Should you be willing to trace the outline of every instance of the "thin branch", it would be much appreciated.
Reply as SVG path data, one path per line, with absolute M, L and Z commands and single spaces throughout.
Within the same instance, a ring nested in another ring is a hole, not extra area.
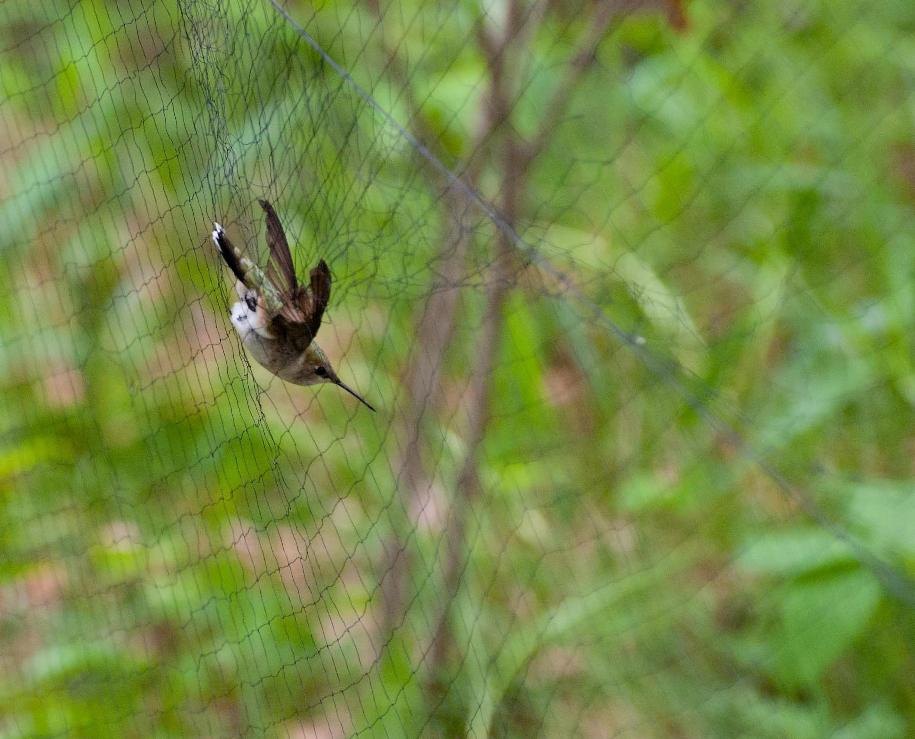
M 585 34 L 547 108 L 540 129 L 526 146 L 506 125 L 511 119 L 510 58 L 522 44 L 527 47 L 544 17 L 547 4 L 544 0 L 525 18 L 520 0 L 511 0 L 503 33 L 496 39 L 480 20 L 474 31 L 491 79 L 482 97 L 483 114 L 473 137 L 462 179 L 471 190 L 476 193 L 487 144 L 501 133 L 500 164 L 502 179 L 499 202 L 500 217 L 513 229 L 521 209 L 528 167 L 549 141 L 579 81 L 593 59 L 596 48 L 614 16 L 613 3 L 606 0 L 599 5 Z M 423 429 L 428 410 L 438 406 L 444 358 L 455 329 L 459 303 L 458 289 L 472 237 L 461 221 L 471 201 L 457 188 L 446 187 L 442 197 L 443 217 L 449 225 L 440 249 L 441 271 L 417 319 L 416 340 L 403 374 L 404 406 L 401 426 L 404 448 L 398 468 L 403 512 L 408 516 L 427 495 L 431 484 L 423 466 Z M 466 522 L 478 490 L 477 475 L 478 457 L 490 418 L 492 377 L 503 328 L 503 309 L 510 291 L 514 256 L 509 232 L 499 229 L 496 261 L 486 295 L 486 306 L 469 388 L 467 450 L 455 483 L 455 496 L 443 534 L 445 549 L 443 560 L 446 602 L 431 643 L 430 670 L 433 684 L 443 673 L 452 639 L 450 631 L 451 604 L 457 593 L 466 560 Z M 403 619 L 411 568 L 409 550 L 396 529 L 386 544 L 386 554 L 382 572 L 383 632 L 381 643 L 386 643 Z M 381 43 L 387 71 L 398 84 L 409 114 L 413 135 L 431 148 L 439 139 L 413 88 L 404 59 L 382 35 Z M 377 0 L 363 0 L 381 25 L 383 18 Z M 522 34 L 529 17 L 534 23 Z
M 460 291 L 455 285 L 459 284 L 471 233 L 460 223 L 461 198 L 449 190 L 443 200 L 446 209 L 452 208 L 450 232 L 443 241 L 444 260 L 440 277 L 424 302 L 417 323 L 416 338 L 403 375 L 403 391 L 404 405 L 400 424 L 404 447 L 398 466 L 398 479 L 402 488 L 402 506 L 407 515 L 418 508 L 418 502 L 427 497 L 430 486 L 423 464 L 423 428 L 427 412 L 437 406 L 441 390 L 441 374 L 447 349 L 454 333 Z M 384 644 L 402 621 L 410 570 L 410 557 L 407 545 L 395 528 L 387 542 L 382 584 Z
M 491 414 L 494 369 L 504 326 L 504 307 L 511 291 L 511 278 L 515 257 L 511 241 L 500 229 L 493 275 L 486 292 L 486 307 L 476 347 L 475 362 L 470 380 L 465 455 L 456 479 L 454 499 L 445 528 L 444 596 L 445 600 L 431 643 L 429 696 L 440 701 L 445 691 L 443 677 L 453 639 L 451 628 L 451 610 L 458 593 L 469 555 L 466 549 L 467 525 L 474 503 L 480 492 L 478 477 L 479 456 Z M 604 1 L 596 11 L 588 30 L 550 102 L 540 128 L 531 143 L 525 145 L 508 125 L 501 146 L 500 213 L 512 230 L 516 227 L 523 207 L 530 164 L 549 142 L 558 121 L 581 78 L 593 61 L 596 48 L 615 16 L 613 3 Z M 511 48 L 497 45 L 484 33 L 477 35 L 489 65 L 491 116 L 502 123 L 508 123 L 511 115 L 509 94 L 504 62 Z M 505 38 L 518 38 L 517 30 L 508 25 Z M 519 18 L 510 9 L 509 18 Z
M 384 18 L 378 0 L 364 0 L 366 7 L 375 15 L 381 40 L 380 45 L 386 59 L 384 68 L 397 83 L 409 114 L 410 119 L 409 124 L 413 131 L 414 135 L 430 147 L 434 146 L 437 138 L 433 124 L 423 110 L 417 98 L 407 70 L 407 66 L 396 47 L 390 45 L 384 33 Z
M 526 170 L 537 156 L 542 152 L 557 128 L 583 75 L 593 63 L 599 46 L 613 22 L 620 14 L 619 5 L 611 0 L 602 0 L 597 5 L 586 32 L 570 58 L 564 73 L 551 98 L 547 103 L 539 127 L 524 148 L 522 159 L 522 167 Z
M 510 290 L 510 277 L 513 261 L 512 244 L 504 233 L 500 231 L 493 277 L 487 288 L 486 307 L 477 344 L 469 389 L 466 452 L 455 483 L 455 494 L 443 535 L 446 545 L 444 564 L 444 587 L 446 601 L 432 638 L 430 664 L 430 697 L 434 699 L 441 691 L 441 680 L 453 639 L 450 626 L 452 604 L 457 595 L 464 570 L 467 520 L 479 488 L 477 482 L 478 454 L 485 436 L 490 416 L 493 372 L 503 329 L 503 309 Z M 517 137 L 508 128 L 502 142 L 500 167 L 502 178 L 500 193 L 500 210 L 506 223 L 513 229 L 516 225 L 525 186 L 524 172 L 520 167 L 520 154 Z M 490 86 L 489 100 L 493 119 L 506 124 L 510 118 L 509 97 L 503 63 L 508 47 L 498 54 L 492 53 L 497 47 L 493 46 L 489 51 L 483 50 L 489 60 Z M 513 0 L 504 37 L 516 39 L 519 19 L 518 2 Z
M 400 424 L 404 447 L 398 466 L 398 479 L 402 487 L 401 505 L 407 517 L 428 494 L 430 485 L 423 463 L 423 428 L 428 410 L 437 407 L 441 391 L 441 374 L 447 349 L 455 330 L 459 301 L 459 286 L 472 234 L 462 221 L 472 203 L 459 188 L 445 187 L 442 199 L 442 217 L 447 226 L 437 261 L 441 262 L 440 274 L 432 287 L 417 319 L 416 339 L 405 366 L 402 380 L 404 405 Z M 385 555 L 382 567 L 381 600 L 383 604 L 382 643 L 386 643 L 403 619 L 411 567 L 408 547 L 395 529 L 385 544 Z M 407 106 L 414 135 L 433 147 L 438 138 L 413 89 L 405 63 L 398 51 L 388 43 L 382 34 L 381 46 L 386 57 L 386 68 L 401 89 Z M 490 114 L 482 118 L 472 140 L 471 151 L 478 153 L 501 124 L 501 120 Z M 483 158 L 474 155 L 465 168 L 462 179 L 472 191 L 476 192 Z M 382 15 L 376 0 L 365 0 L 368 7 L 382 26 Z

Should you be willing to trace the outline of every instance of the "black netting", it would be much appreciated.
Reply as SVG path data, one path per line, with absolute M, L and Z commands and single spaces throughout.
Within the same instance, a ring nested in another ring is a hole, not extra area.
M 0 4 L 0 292 L 7 310 L 0 332 L 0 726 L 3 736 L 617 736 L 902 737 L 914 733 L 913 654 L 915 323 L 915 145 L 912 140 L 915 11 L 908 2 L 755 3 L 694 0 L 288 3 L 270 0 L 88 1 Z M 333 293 L 318 340 L 342 377 L 379 409 L 375 415 L 337 388 L 287 385 L 247 356 L 226 314 L 235 289 L 208 236 L 216 220 L 258 260 L 267 255 L 259 197 L 275 203 L 302 278 L 323 257 L 333 270 Z

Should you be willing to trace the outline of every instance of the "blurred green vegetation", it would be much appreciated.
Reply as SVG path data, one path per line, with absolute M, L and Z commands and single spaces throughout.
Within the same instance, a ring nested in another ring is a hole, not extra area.
M 576 286 L 573 290 L 534 266 L 516 274 L 496 363 L 492 416 L 478 461 L 460 588 L 448 613 L 454 641 L 436 688 L 429 681 L 431 636 L 445 601 L 442 541 L 456 474 L 466 451 L 467 379 L 475 363 L 497 228 L 481 209 L 469 208 L 462 223 L 473 234 L 457 332 L 445 358 L 442 407 L 429 408 L 422 437 L 429 496 L 413 502 L 402 497 L 402 373 L 416 347 L 416 318 L 438 269 L 445 224 L 439 182 L 394 125 L 316 55 L 268 2 L 54 1 L 0 6 L 0 291 L 5 309 L 0 338 L 0 736 L 391 736 L 900 737 L 915 735 L 915 628 L 911 576 L 915 567 L 915 137 L 915 7 L 909 2 L 688 2 L 685 29 L 646 2 L 620 10 L 531 171 L 517 231 Z M 462 167 L 486 103 L 487 63 L 473 28 L 501 23 L 503 3 L 403 3 L 375 5 L 289 2 L 288 12 L 403 126 L 410 127 L 411 95 L 431 125 L 429 146 L 451 167 Z M 336 286 L 321 342 L 344 376 L 382 410 L 373 417 L 336 389 L 291 388 L 249 364 L 225 316 L 231 282 L 206 241 L 214 217 L 254 245 L 263 240 L 254 198 L 273 198 L 293 240 L 301 274 L 320 256 L 332 265 Z M 533 136 L 595 7 L 521 3 L 533 29 L 507 71 L 517 88 L 510 126 L 518 137 Z M 412 563 L 406 615 L 385 635 L 380 566 L 392 533 L 407 545 Z M 481 191 L 495 201 L 505 183 L 484 150 Z M 407 80 L 395 74 L 390 49 L 404 62 Z

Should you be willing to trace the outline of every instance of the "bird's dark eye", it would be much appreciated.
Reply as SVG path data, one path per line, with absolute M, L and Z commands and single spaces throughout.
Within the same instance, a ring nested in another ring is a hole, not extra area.
M 317 366 L 315 369 L 315 374 L 320 377 L 326 377 L 327 375 L 327 370 L 322 366 Z

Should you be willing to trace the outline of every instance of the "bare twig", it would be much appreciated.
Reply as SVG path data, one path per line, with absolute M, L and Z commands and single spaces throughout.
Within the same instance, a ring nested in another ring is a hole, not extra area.
M 550 139 L 580 79 L 594 57 L 596 48 L 613 18 L 613 1 L 600 3 L 551 100 L 547 104 L 542 122 L 531 141 L 525 144 L 509 127 L 513 103 L 512 58 L 532 39 L 546 12 L 547 0 L 541 0 L 526 17 L 520 0 L 510 0 L 502 33 L 494 35 L 481 20 L 476 27 L 476 39 L 485 59 L 489 81 L 482 99 L 482 112 L 462 177 L 472 192 L 477 190 L 489 143 L 498 145 L 501 182 L 498 204 L 502 218 L 514 229 L 522 206 L 528 168 Z M 459 288 L 472 235 L 461 223 L 470 202 L 457 188 L 445 187 L 442 199 L 443 217 L 447 225 L 439 256 L 441 271 L 417 318 L 416 340 L 403 373 L 404 409 L 400 419 L 404 449 L 397 469 L 401 488 L 400 503 L 405 519 L 427 496 L 431 484 L 423 464 L 424 428 L 430 411 L 439 405 L 444 357 L 454 332 L 459 308 Z M 477 477 L 478 457 L 490 416 L 492 375 L 503 328 L 503 309 L 511 287 L 515 256 L 507 234 L 499 231 L 496 260 L 486 292 L 486 307 L 475 354 L 476 358 L 469 385 L 467 450 L 455 483 L 455 494 L 443 535 L 445 547 L 443 563 L 446 601 L 431 644 L 430 671 L 433 689 L 447 662 L 450 634 L 451 604 L 458 590 L 465 560 L 467 518 L 478 489 Z M 383 643 L 387 642 L 403 619 L 411 568 L 409 549 L 396 527 L 386 544 L 382 575 Z M 396 48 L 381 38 L 387 72 L 397 82 L 410 116 L 410 125 L 415 136 L 434 150 L 438 137 L 412 87 L 407 66 Z M 363 0 L 381 24 L 382 16 L 377 0 Z
M 408 517 L 428 495 L 430 483 L 423 464 L 423 428 L 428 410 L 438 406 L 441 387 L 441 372 L 446 351 L 454 332 L 458 308 L 460 283 L 472 234 L 462 221 L 470 203 L 460 191 L 446 186 L 442 199 L 442 213 L 447 229 L 439 254 L 440 272 L 417 318 L 416 339 L 406 363 L 402 381 L 404 404 L 400 425 L 404 448 L 397 467 L 401 489 L 400 502 L 404 516 Z M 403 618 L 411 566 L 408 546 L 395 529 L 387 540 L 381 574 L 381 600 L 383 605 L 382 644 L 386 643 Z M 410 123 L 415 135 L 430 147 L 435 147 L 437 136 L 412 87 L 406 65 L 399 53 L 382 38 L 387 70 L 398 83 L 410 114 Z M 482 118 L 473 138 L 470 150 L 475 154 L 464 169 L 463 178 L 472 190 L 476 191 L 483 160 L 478 154 L 501 122 L 488 114 Z M 381 11 L 376 0 L 366 0 L 367 7 L 382 21 Z
M 442 199 L 443 215 L 449 230 L 442 242 L 440 276 L 424 302 L 417 320 L 416 338 L 403 375 L 403 411 L 401 415 L 401 435 L 404 440 L 404 448 L 397 467 L 401 493 L 400 504 L 404 521 L 428 493 L 429 483 L 423 466 L 422 447 L 424 418 L 429 407 L 434 408 L 438 402 L 442 364 L 454 330 L 459 292 L 457 288 L 470 233 L 461 227 L 459 195 L 453 189 L 447 189 Z M 396 523 L 385 543 L 385 552 L 381 573 L 381 600 L 383 611 L 381 644 L 387 643 L 402 619 L 410 568 L 410 557 L 407 543 L 403 541 Z M 417 99 L 404 63 L 396 48 L 389 44 L 381 31 L 381 46 L 386 58 L 386 69 L 398 84 L 410 114 L 410 125 L 415 135 L 429 147 L 436 147 L 434 130 Z M 376 15 L 379 27 L 383 29 L 383 17 L 377 0 L 366 0 L 367 7 Z
M 469 388 L 468 421 L 465 456 L 456 480 L 454 500 L 445 529 L 444 587 L 446 600 L 432 640 L 430 670 L 433 683 L 438 682 L 445 666 L 451 639 L 450 626 L 451 606 L 458 592 L 465 561 L 465 548 L 467 521 L 471 508 L 479 490 L 477 475 L 479 450 L 484 439 L 490 416 L 493 371 L 503 329 L 503 309 L 510 290 L 510 278 L 514 255 L 507 237 L 500 235 L 499 252 L 494 271 L 494 277 L 487 290 L 486 307 L 475 353 L 475 360 Z M 522 194 L 521 182 L 515 175 L 519 153 L 514 138 L 505 142 L 504 165 L 513 167 L 505 170 L 502 210 L 508 224 L 514 226 Z
M 480 449 L 484 440 L 491 410 L 493 370 L 502 335 L 504 305 L 510 293 L 515 257 L 512 245 L 504 231 L 500 231 L 492 279 L 486 291 L 486 306 L 475 352 L 475 362 L 470 380 L 466 450 L 456 481 L 454 498 L 444 532 L 445 543 L 444 580 L 445 601 L 431 644 L 429 697 L 439 701 L 444 685 L 443 676 L 453 638 L 450 626 L 452 605 L 458 593 L 467 558 L 466 543 L 468 519 L 479 490 L 477 473 Z M 548 143 L 579 81 L 593 60 L 596 49 L 615 16 L 613 3 L 606 0 L 597 7 L 588 29 L 570 60 L 568 67 L 546 108 L 546 113 L 537 132 L 529 143 L 522 142 L 509 125 L 512 99 L 504 63 L 511 50 L 508 43 L 497 43 L 484 32 L 478 33 L 478 42 L 486 58 L 490 76 L 489 106 L 492 119 L 499 122 L 503 133 L 499 166 L 501 179 L 499 208 L 505 222 L 514 230 L 523 206 L 530 165 Z M 512 2 L 504 39 L 519 38 L 518 28 L 511 24 L 519 22 L 518 2 Z
M 406 514 L 418 508 L 418 502 L 427 498 L 430 482 L 425 473 L 422 454 L 423 428 L 427 410 L 437 406 L 440 393 L 440 380 L 445 354 L 454 332 L 459 296 L 459 282 L 471 233 L 462 226 L 459 213 L 466 205 L 458 194 L 450 190 L 443 199 L 446 209 L 451 211 L 450 232 L 443 241 L 443 262 L 440 277 L 424 303 L 417 321 L 416 338 L 403 377 L 403 410 L 401 421 L 404 448 L 398 466 L 402 505 Z M 409 551 L 396 529 L 388 539 L 382 578 L 384 644 L 402 620 L 410 567 Z
M 566 110 L 582 76 L 593 63 L 599 45 L 615 19 L 619 17 L 621 10 L 617 3 L 607 0 L 598 3 L 587 30 L 570 58 L 569 63 L 552 97 L 547 103 L 538 129 L 524 148 L 521 165 L 526 170 L 549 142 Z

